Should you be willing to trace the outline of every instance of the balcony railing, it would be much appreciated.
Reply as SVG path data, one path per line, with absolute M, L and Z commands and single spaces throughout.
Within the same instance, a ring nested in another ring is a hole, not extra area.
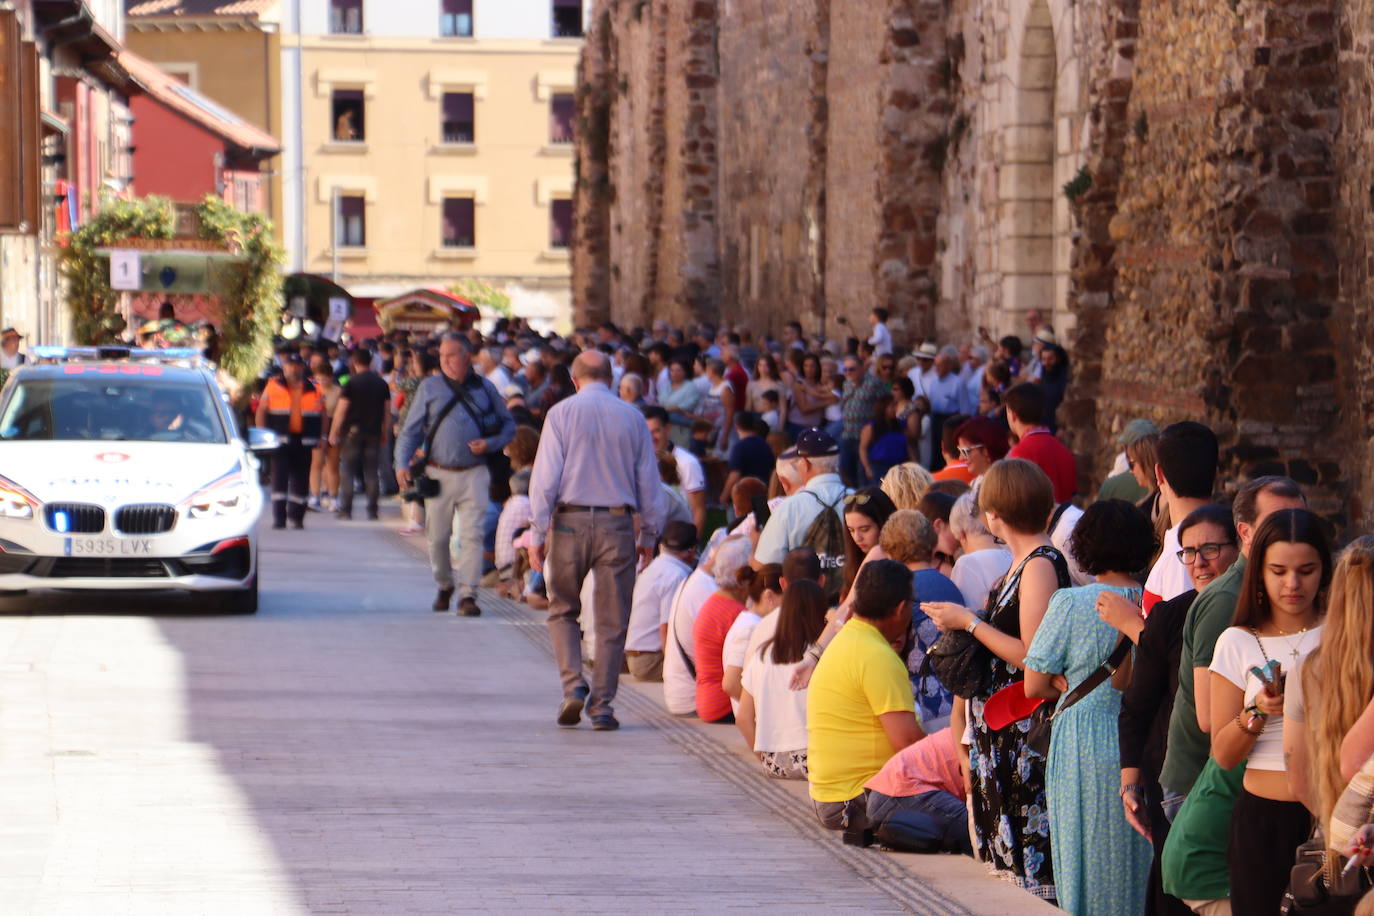
M 467 122 L 443 122 L 442 127 L 443 142 L 447 144 L 473 144 L 475 136 L 473 125 Z

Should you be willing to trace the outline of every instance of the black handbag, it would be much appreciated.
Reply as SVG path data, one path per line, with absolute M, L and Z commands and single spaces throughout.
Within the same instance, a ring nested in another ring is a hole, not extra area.
M 1290 881 L 1279 910 L 1285 916 L 1351 916 L 1359 902 L 1372 886 L 1368 868 L 1360 868 L 1348 875 L 1339 870 L 1342 860 L 1339 856 L 1334 864 L 1330 861 L 1321 829 L 1317 826 L 1310 840 L 1298 847 L 1290 874 Z
M 1065 696 L 1057 711 L 1052 703 L 1043 703 L 1031 717 L 1031 724 L 1026 737 L 1026 745 L 1033 751 L 1043 756 L 1048 756 L 1054 718 L 1090 694 L 1113 675 L 1128 655 L 1132 645 L 1129 639 L 1123 636 L 1107 660 Z
M 922 667 L 933 673 L 943 686 L 954 695 L 964 699 L 986 694 L 991 686 L 992 670 L 990 662 L 991 652 L 971 634 L 963 630 L 951 630 L 942 634 L 939 638 L 927 651 Z

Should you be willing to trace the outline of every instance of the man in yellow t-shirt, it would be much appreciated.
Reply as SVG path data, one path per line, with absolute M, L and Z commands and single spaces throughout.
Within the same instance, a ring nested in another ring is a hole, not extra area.
M 875 776 L 893 754 L 924 737 L 915 716 L 913 692 L 906 667 L 891 646 L 905 638 L 911 624 L 912 576 L 904 565 L 885 559 L 865 564 L 854 585 L 853 615 L 827 647 L 810 682 L 807 699 L 808 759 L 810 794 L 821 824 L 831 829 L 843 829 L 845 804 L 864 793 L 864 784 Z

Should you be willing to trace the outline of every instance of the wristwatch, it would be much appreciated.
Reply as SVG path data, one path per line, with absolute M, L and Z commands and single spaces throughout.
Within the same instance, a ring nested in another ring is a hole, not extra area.
M 971 635 L 973 635 L 977 627 L 983 623 L 975 615 L 965 627 L 965 631 Z

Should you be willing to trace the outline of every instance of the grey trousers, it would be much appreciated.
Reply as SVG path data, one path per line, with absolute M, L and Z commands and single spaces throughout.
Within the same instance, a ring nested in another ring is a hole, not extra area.
M 433 575 L 439 590 L 457 587 L 459 598 L 476 597 L 482 575 L 484 521 L 489 501 L 490 474 L 484 464 L 462 471 L 450 471 L 429 467 L 426 474 L 440 483 L 440 495 L 425 501 L 426 533 Z M 455 516 L 458 520 L 460 544 L 456 582 L 452 563 L 451 540 Z
M 549 536 L 545 564 L 545 580 L 549 600 L 548 623 L 554 654 L 560 668 L 564 697 L 587 685 L 581 651 L 582 631 L 578 621 L 582 610 L 581 593 L 584 578 L 596 570 L 593 608 L 595 665 L 586 708 L 589 715 L 610 714 L 623 662 L 637 562 L 632 516 L 601 513 L 555 513 Z

